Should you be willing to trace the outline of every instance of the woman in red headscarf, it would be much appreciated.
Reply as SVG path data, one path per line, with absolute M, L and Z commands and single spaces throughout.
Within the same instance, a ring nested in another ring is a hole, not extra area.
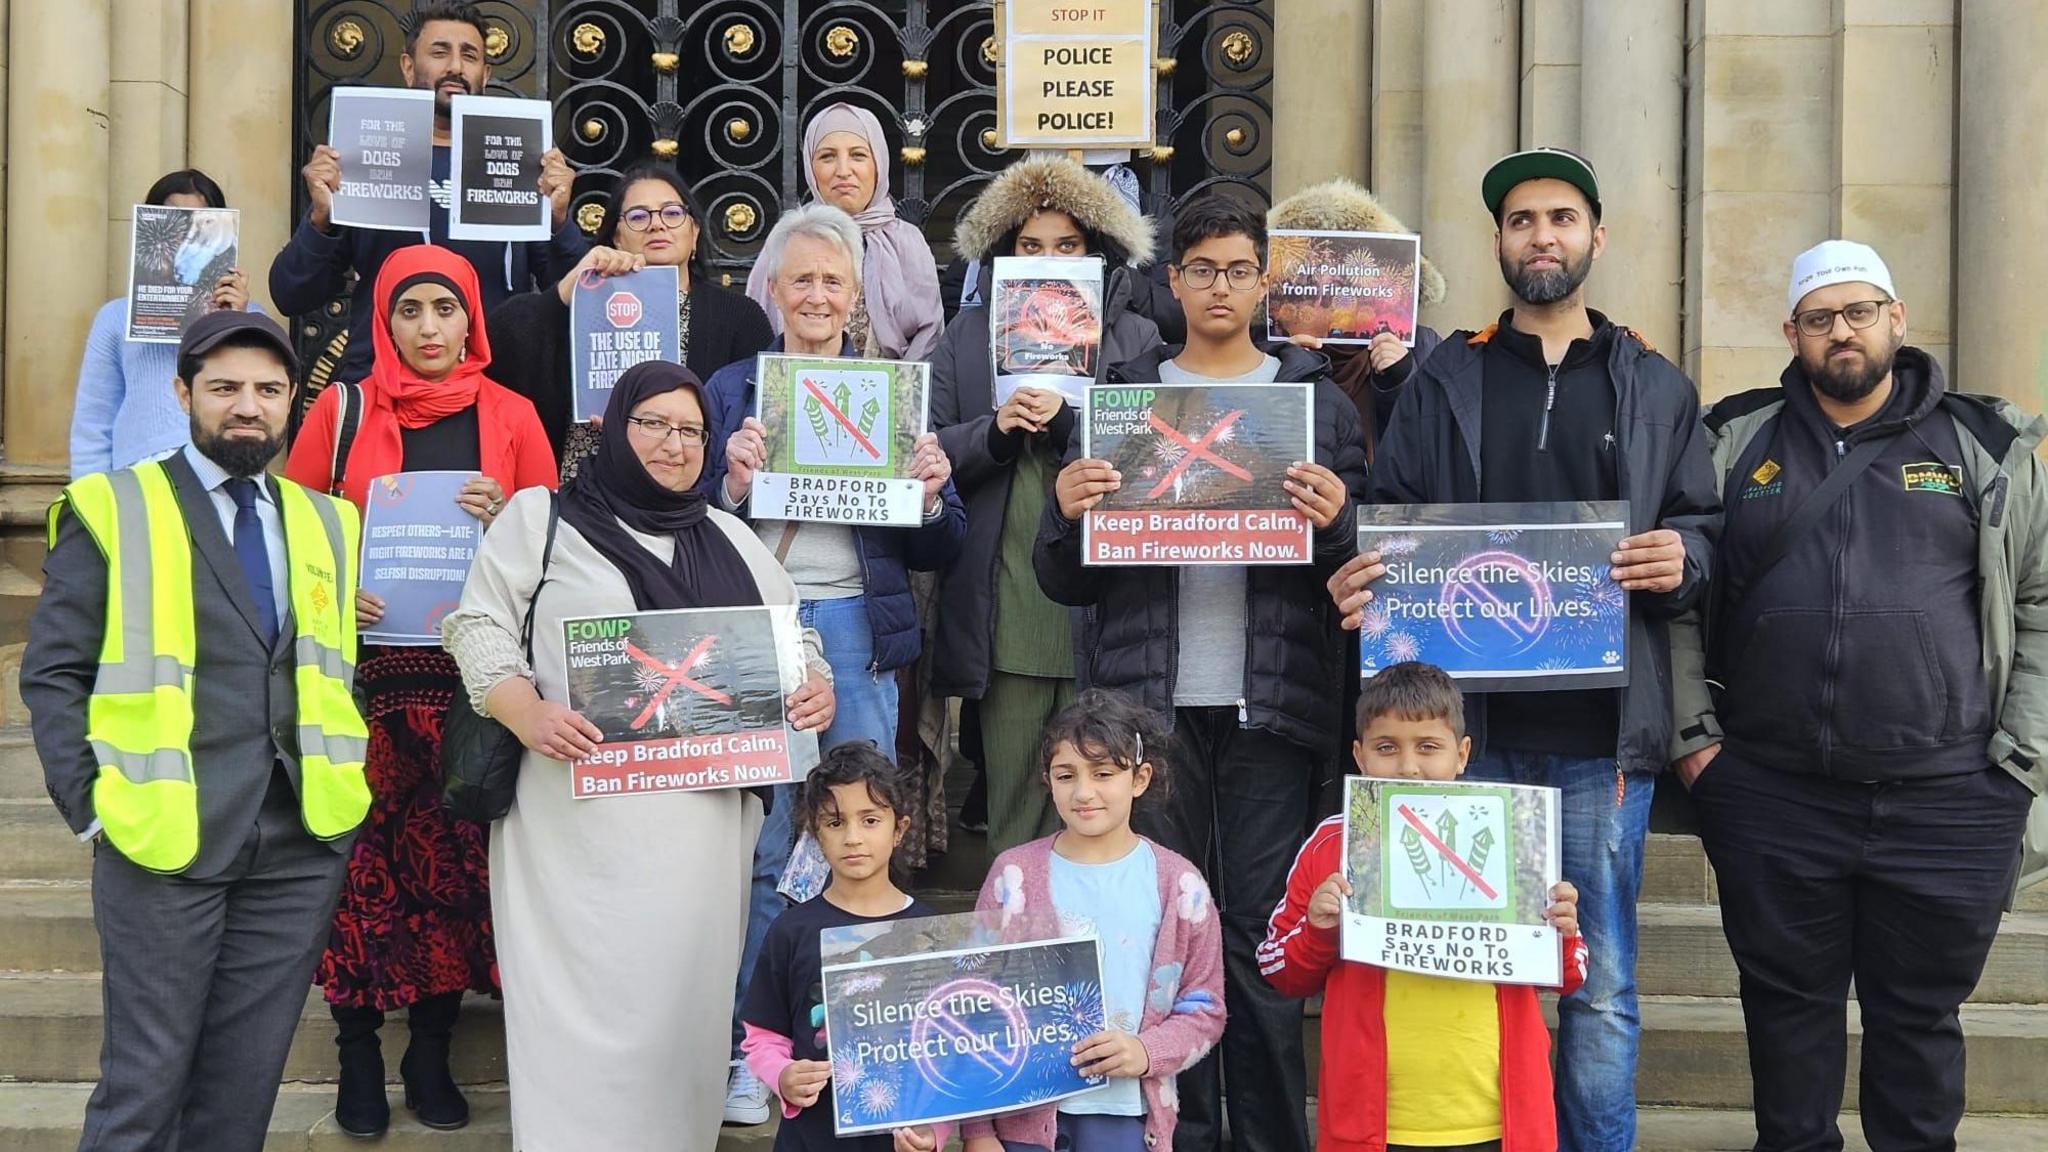
M 485 829 L 450 817 L 441 800 L 440 739 L 447 710 L 462 686 L 455 661 L 437 646 L 363 646 L 355 679 L 370 733 L 366 768 L 375 802 L 356 840 L 326 951 L 316 974 L 339 1028 L 340 1073 L 335 1122 L 351 1136 L 372 1137 L 388 1128 L 390 1113 L 377 1031 L 387 1010 L 408 1009 L 410 1041 L 400 1067 L 407 1105 L 431 1128 L 462 1128 L 469 1108 L 449 1072 L 447 1051 L 464 992 L 494 990 Z M 311 488 L 336 491 L 363 507 L 373 480 L 405 471 L 466 471 L 480 474 L 462 487 L 456 502 L 487 529 L 514 490 L 557 483 L 549 440 L 530 402 L 487 378 L 491 356 L 475 273 L 465 258 L 425 244 L 399 250 L 386 259 L 375 284 L 372 371 L 360 384 L 331 386 L 311 407 L 288 460 L 286 476 Z M 384 603 L 365 592 L 358 597 L 358 623 L 366 628 L 382 619 Z M 345 393 L 353 419 L 339 418 Z

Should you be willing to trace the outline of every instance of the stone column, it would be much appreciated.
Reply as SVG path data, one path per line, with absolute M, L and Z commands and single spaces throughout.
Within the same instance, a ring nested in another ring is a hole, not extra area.
M 190 0 L 189 161 L 218 180 L 241 215 L 240 258 L 249 279 L 252 299 L 275 312 L 267 291 L 268 267 L 289 236 L 292 186 L 299 160 L 291 152 L 293 5 L 272 0 Z
M 1954 355 L 1956 384 L 1965 391 L 2001 393 L 2032 412 L 2048 411 L 2048 330 L 2041 321 L 2044 300 L 2048 300 L 2048 268 L 2041 255 L 2048 250 L 2048 218 L 2040 204 L 2040 187 L 2048 166 L 2048 125 L 2040 111 L 2048 106 L 2048 23 L 2033 0 L 1962 0 L 1960 11 L 1960 98 L 1957 158 L 1956 338 Z
M 1370 183 L 1370 123 L 1362 123 L 1358 111 L 1369 106 L 1372 90 L 1372 26 L 1370 0 L 1322 0 L 1317 5 L 1275 5 L 1274 125 L 1272 191 L 1276 201 L 1306 186 L 1340 176 Z
M 1479 185 L 1489 164 L 1518 147 L 1520 72 L 1519 3 L 1515 0 L 1431 0 L 1424 9 L 1422 46 L 1424 151 L 1423 247 L 1448 284 L 1445 303 L 1425 308 L 1421 321 L 1443 332 L 1462 326 L 1478 327 L 1491 322 L 1510 300 L 1493 249 L 1495 228 L 1482 199 Z
M 1421 228 L 1423 196 L 1422 64 L 1423 0 L 1373 0 L 1372 82 L 1369 123 L 1371 187 L 1377 198 L 1410 228 Z
M 1584 12 L 1584 0 L 1525 0 L 1522 14 L 1520 141 L 1521 147 L 1557 146 L 1578 150 L 1580 135 L 1581 22 L 1594 16 Z M 1600 82 L 1605 91 L 1629 91 L 1626 87 L 1609 87 L 1613 78 L 1602 74 Z M 1596 10 L 1606 6 L 1597 0 L 1590 6 Z
M 1593 162 L 1600 178 L 1609 249 L 1591 283 L 1593 305 L 1631 326 L 1673 361 L 1681 359 L 1681 294 L 1683 259 L 1685 0 L 1631 0 L 1627 3 L 1592 3 L 1585 6 L 1580 55 L 1586 69 L 1597 75 L 1605 98 L 1585 101 L 1578 110 L 1580 150 Z
M 109 152 L 110 0 L 67 0 L 63 3 L 13 3 L 9 31 L 7 220 L 12 226 L 6 250 L 6 326 L 4 403 L 0 403 L 0 435 L 10 464 L 62 465 L 68 462 L 68 432 L 80 352 L 94 312 L 106 299 Z
M 150 186 L 163 174 L 186 166 L 187 0 L 120 0 L 112 28 L 111 117 L 107 295 L 126 293 L 133 204 L 140 203 Z

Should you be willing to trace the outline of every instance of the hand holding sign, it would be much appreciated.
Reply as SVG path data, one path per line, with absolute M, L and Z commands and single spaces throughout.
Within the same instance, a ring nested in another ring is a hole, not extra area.
M 1121 474 L 1105 460 L 1082 458 L 1074 461 L 1061 470 L 1055 481 L 1055 496 L 1061 515 L 1070 521 L 1078 521 L 1089 511 L 1095 508 L 1109 494 L 1121 489 Z
M 551 225 L 558 230 L 567 222 L 574 179 L 574 174 L 562 152 L 555 148 L 549 148 L 541 156 L 542 171 L 539 180 L 540 192 L 549 200 Z
M 1287 469 L 1288 479 L 1282 483 L 1292 499 L 1293 506 L 1310 520 L 1317 531 L 1329 527 L 1343 510 L 1347 497 L 1346 491 L 1340 479 L 1327 467 L 1315 462 L 1297 462 Z
M 1578 895 L 1574 886 L 1567 881 L 1561 881 L 1550 888 L 1552 903 L 1544 913 L 1545 920 L 1563 936 L 1574 936 L 1578 934 L 1578 924 L 1576 914 Z
M 936 1136 L 932 1128 L 926 1124 L 913 1127 L 897 1129 L 893 1135 L 893 1146 L 896 1152 L 937 1152 Z
M 643 256 L 604 246 L 594 246 L 588 250 L 582 260 L 557 283 L 557 294 L 564 304 L 569 304 L 578 285 L 586 282 L 586 275 L 607 278 L 629 274 L 647 266 Z
M 330 231 L 330 215 L 334 195 L 341 185 L 340 152 L 334 148 L 324 144 L 316 146 L 301 173 L 310 204 L 308 219 L 316 229 L 325 232 Z
M 803 684 L 787 697 L 786 707 L 791 727 L 799 731 L 814 730 L 822 731 L 829 727 L 836 713 L 836 698 L 833 685 L 814 669 L 809 669 Z
M 766 458 L 765 427 L 758 418 L 750 416 L 744 419 L 740 428 L 728 438 L 726 450 L 728 472 L 725 483 L 727 495 L 733 503 L 745 500 L 751 489 L 754 475 L 762 466 Z
M 1307 920 L 1312 927 L 1326 931 L 1339 928 L 1345 901 L 1353 892 L 1341 872 L 1334 872 L 1312 893 L 1306 912 Z
M 456 504 L 479 519 L 488 528 L 505 503 L 505 495 L 498 481 L 488 476 L 480 476 L 465 482 L 456 498 Z
M 1682 539 L 1677 532 L 1667 529 L 1654 529 L 1621 540 L 1611 559 L 1611 578 L 1626 590 L 1668 593 L 1678 588 L 1683 579 L 1685 551 Z
M 1379 551 L 1371 550 L 1360 554 L 1344 564 L 1327 580 L 1326 587 L 1341 616 L 1340 628 L 1349 631 L 1357 630 L 1362 624 L 1364 608 L 1375 596 L 1368 586 L 1385 575 L 1386 569 Z
M 242 311 L 246 309 L 248 298 L 247 281 L 242 269 L 238 267 L 232 269 L 217 281 L 211 300 L 213 311 Z
M 832 1069 L 829 1061 L 795 1060 L 785 1066 L 779 1078 L 777 1093 L 786 1104 L 802 1109 L 816 1104 L 825 1086 L 832 1079 Z
M 923 482 L 927 513 L 930 514 L 952 472 L 949 458 L 940 446 L 935 433 L 926 432 L 918 437 L 913 448 L 912 476 Z
M 1150 1057 L 1143 1045 L 1133 1033 L 1113 1029 L 1094 1034 L 1075 1045 L 1072 1063 L 1086 1077 L 1142 1078 L 1150 1069 Z

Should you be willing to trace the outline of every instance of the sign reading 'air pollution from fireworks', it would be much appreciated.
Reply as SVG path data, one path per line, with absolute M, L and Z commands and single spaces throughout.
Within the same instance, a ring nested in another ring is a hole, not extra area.
M 924 483 L 912 475 L 915 442 L 925 429 L 929 394 L 929 364 L 914 362 L 763 355 L 757 360 L 757 417 L 765 427 L 766 466 L 755 475 L 749 511 L 755 520 L 790 520 L 909 527 L 923 523 Z
M 1084 421 L 1084 456 L 1110 462 L 1122 476 L 1121 485 L 1084 516 L 1083 563 L 1090 565 L 1201 565 L 1302 564 L 1311 562 L 1311 527 L 1283 486 L 1292 463 L 1313 459 L 1310 384 L 1276 384 L 1091 386 Z
M 1470 691 L 1612 688 L 1627 684 L 1627 593 L 1610 576 L 1610 557 L 1627 531 L 1627 502 L 1566 502 L 1562 503 L 1362 506 L 1359 511 L 1359 551 L 1378 551 L 1388 572 L 1373 585 L 1360 629 L 1361 675 L 1367 679 L 1389 665 L 1416 659 L 1441 666 Z
M 1272 272 L 1267 300 L 1268 335 L 1277 342 L 1295 335 L 1315 336 L 1328 344 L 1365 344 L 1382 332 L 1393 333 L 1406 347 L 1414 345 L 1419 297 L 1420 238 L 1413 234 L 1280 230 L 1269 234 L 1269 261 Z
M 994 404 L 999 409 L 1019 387 L 1058 391 L 1077 409 L 1086 402 L 1086 388 L 1098 375 L 1102 336 L 1103 261 L 1093 257 L 996 257 L 991 288 L 991 351 L 994 375 Z

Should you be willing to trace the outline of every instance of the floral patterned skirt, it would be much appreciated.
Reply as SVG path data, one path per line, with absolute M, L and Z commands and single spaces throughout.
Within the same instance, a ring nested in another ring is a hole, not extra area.
M 496 991 L 497 973 L 490 923 L 487 828 L 452 818 L 443 802 L 439 756 L 445 715 L 463 689 L 454 659 L 438 648 L 365 646 L 356 674 L 369 734 L 366 768 L 373 804 L 356 840 L 327 946 L 315 976 L 329 1003 L 390 1011 L 434 995 L 467 990 Z

